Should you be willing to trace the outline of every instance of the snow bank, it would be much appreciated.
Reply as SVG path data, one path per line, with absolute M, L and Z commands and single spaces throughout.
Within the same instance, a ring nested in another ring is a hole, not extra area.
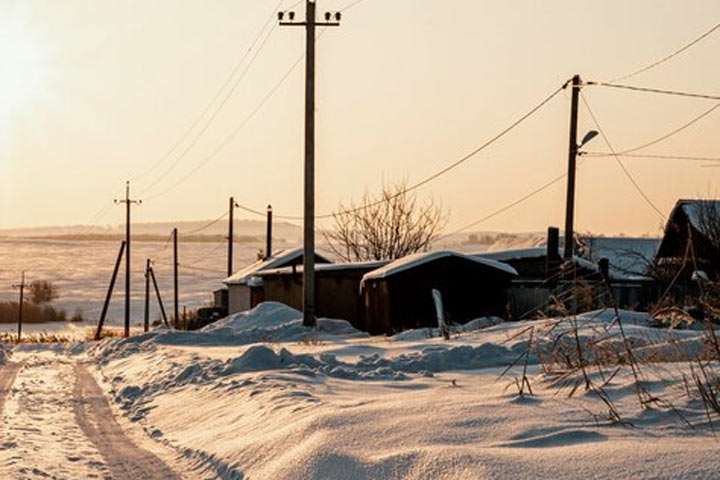
M 442 334 L 439 328 L 427 328 L 423 329 L 414 329 L 401 332 L 390 338 L 396 341 L 419 341 L 430 338 L 441 337 Z M 482 317 L 471 321 L 464 324 L 451 327 L 451 333 L 456 334 L 465 333 L 485 328 L 499 324 L 504 321 L 497 317 Z

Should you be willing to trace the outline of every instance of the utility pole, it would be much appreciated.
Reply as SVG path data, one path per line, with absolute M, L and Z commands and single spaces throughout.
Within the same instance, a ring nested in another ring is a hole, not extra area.
M 126 242 L 122 240 L 121 244 L 113 271 L 103 307 L 99 321 L 95 337 L 95 340 L 100 340 L 104 323 L 114 287 L 119 269 L 126 246 Z
M 177 329 L 177 327 L 179 320 L 179 306 L 178 279 L 178 231 L 175 227 L 172 234 L 173 238 L 173 259 L 174 293 L 174 311 L 175 325 Z
M 295 12 L 288 12 L 288 21 L 284 21 L 285 12 L 278 12 L 280 26 L 304 26 L 306 31 L 306 73 L 305 96 L 305 157 L 304 180 L 304 243 L 303 266 L 303 325 L 308 326 L 315 326 L 316 322 L 315 309 L 315 279 L 314 262 L 315 258 L 314 245 L 315 241 L 314 232 L 315 209 L 314 188 L 315 120 L 315 50 L 316 26 L 339 26 L 341 18 L 341 12 L 326 12 L 324 16 L 325 22 L 317 22 L 316 15 L 316 2 L 312 0 L 306 0 L 306 17 L 304 22 L 294 22 Z
M 154 272 L 153 268 L 150 266 L 149 275 L 153 284 L 156 294 L 161 313 L 165 326 L 169 326 L 167 317 L 162 300 L 160 292 Z
M 19 289 L 18 321 L 17 338 L 17 342 L 20 343 L 22 331 L 23 306 L 24 300 L 24 290 L 27 285 L 25 283 L 25 273 L 23 270 L 21 278 L 21 283 L 12 285 L 12 288 Z
M 228 242 L 227 275 L 228 277 L 232 276 L 233 272 L 233 252 L 234 230 L 234 209 L 240 206 L 234 201 L 234 197 L 230 197 L 229 202 L 229 221 Z
M 273 210 L 271 205 L 268 205 L 267 210 L 267 214 L 266 237 L 266 253 L 265 258 L 267 259 L 272 256 L 272 220 Z
M 145 278 L 145 294 L 144 317 L 144 332 L 149 332 L 149 308 L 150 286 L 150 277 L 151 259 L 148 258 L 146 261 Z
M 578 149 L 577 139 L 579 94 L 581 86 L 581 80 L 579 74 L 572 77 L 571 86 L 571 112 L 569 142 L 568 171 L 568 181 L 567 186 L 565 234 L 564 255 L 564 259 L 572 259 L 574 252 L 574 219 L 575 197 L 576 167 L 576 160 Z
M 126 229 L 125 252 L 126 265 L 125 280 L 125 305 L 124 328 L 124 336 L 129 338 L 130 322 L 130 302 L 131 257 L 130 253 L 131 241 L 131 204 L 141 204 L 142 200 L 130 200 L 130 182 L 126 181 L 126 192 L 125 199 L 121 200 L 115 200 L 116 204 L 126 204 Z

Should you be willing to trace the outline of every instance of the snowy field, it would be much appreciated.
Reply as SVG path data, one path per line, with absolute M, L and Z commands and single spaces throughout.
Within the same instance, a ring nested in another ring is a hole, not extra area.
M 0 268 L 0 301 L 17 301 L 17 292 L 8 286 L 19 282 L 21 273 L 25 269 L 28 282 L 35 280 L 49 280 L 59 287 L 60 298 L 52 304 L 67 311 L 69 317 L 80 308 L 86 319 L 86 323 L 95 324 L 100 315 L 119 247 L 119 242 L 100 241 L 17 240 L 0 240 L 0 257 L 2 261 Z M 226 243 L 179 243 L 179 258 L 181 265 L 196 265 L 202 269 L 190 268 L 180 268 L 179 282 L 180 288 L 180 304 L 192 309 L 203 306 L 212 300 L 212 291 L 221 287 L 227 268 Z M 141 325 L 143 316 L 145 259 L 150 257 L 158 261 L 154 267 L 164 303 L 172 300 L 172 248 L 164 242 L 145 242 L 135 241 L 132 246 L 133 271 L 132 286 L 132 316 L 134 325 Z M 115 294 L 108 313 L 108 324 L 121 325 L 123 316 L 124 263 L 117 277 Z M 238 243 L 235 247 L 235 266 L 240 267 L 255 261 L 259 246 Z M 43 324 L 36 329 L 54 331 L 70 327 L 67 322 Z M 154 297 L 151 303 L 151 319 L 157 318 L 161 314 Z M 0 330 L 15 331 L 15 325 L 0 325 Z
M 58 478 L 103 478 L 138 467 L 155 473 L 143 478 L 305 479 L 624 478 L 714 478 L 720 468 L 714 429 L 720 418 L 713 410 L 707 411 L 692 377 L 698 365 L 687 360 L 707 357 L 710 346 L 703 330 L 659 330 L 646 314 L 621 312 L 623 338 L 612 311 L 595 312 L 572 319 L 555 319 L 505 324 L 496 319 L 479 319 L 453 333 L 449 341 L 438 337 L 437 331 L 415 330 L 388 337 L 368 337 L 343 321 L 322 319 L 314 331 L 301 326 L 300 313 L 279 304 L 267 303 L 248 313 L 232 316 L 199 332 L 175 332 L 162 328 L 124 340 L 106 339 L 99 343 L 19 347 L 10 353 L 0 379 L 15 386 L 0 385 L 3 422 L 0 456 L 2 479 L 54 475 Z M 124 453 L 108 446 L 107 435 L 133 447 Z M 589 389 L 580 368 L 571 368 L 583 357 Z M 576 345 L 581 344 L 582 357 L 571 358 Z M 635 361 L 631 366 L 624 355 L 630 350 Z M 97 430 L 108 421 L 110 432 Z

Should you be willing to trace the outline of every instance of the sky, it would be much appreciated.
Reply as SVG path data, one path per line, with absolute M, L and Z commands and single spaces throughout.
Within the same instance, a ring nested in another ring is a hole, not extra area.
M 0 228 L 78 224 L 115 224 L 123 222 L 124 209 L 111 201 L 124 195 L 125 180 L 131 180 L 131 195 L 144 201 L 132 212 L 135 222 L 212 219 L 222 214 L 231 195 L 242 205 L 261 211 L 271 203 L 277 215 L 300 215 L 302 207 L 304 85 L 303 64 L 304 36 L 301 28 L 277 27 L 275 11 L 292 7 L 293 0 L 96 0 L 0 0 Z M 585 80 L 604 81 L 630 73 L 679 48 L 720 22 L 717 0 L 604 0 L 447 0 L 318 0 L 318 11 L 345 9 L 340 27 L 323 30 L 317 42 L 317 211 L 322 215 L 385 184 L 419 181 L 463 157 L 510 125 L 576 73 Z M 564 90 L 524 123 L 468 161 L 417 191 L 419 198 L 437 201 L 449 212 L 447 231 L 454 231 L 512 203 L 567 171 L 570 94 Z M 613 158 L 583 158 L 578 170 L 575 230 L 600 234 L 657 235 L 677 198 L 714 197 L 720 186 L 720 170 L 701 162 L 631 158 L 622 161 L 648 202 Z M 622 151 L 658 138 L 712 107 L 713 101 L 586 86 L 583 93 L 614 150 Z M 720 30 L 666 63 L 625 81 L 634 85 L 720 95 Z M 471 230 L 525 232 L 564 224 L 565 186 L 563 181 Z M 720 157 L 719 109 L 683 132 L 646 149 L 641 153 Z M 581 103 L 579 135 L 597 128 Z M 596 137 L 586 150 L 607 151 L 603 138 Z M 239 210 L 239 219 L 253 216 Z M 305 6 L 294 7 L 301 17 Z

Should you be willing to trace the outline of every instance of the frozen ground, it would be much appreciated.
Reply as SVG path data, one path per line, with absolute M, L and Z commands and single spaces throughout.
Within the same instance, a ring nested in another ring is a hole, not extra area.
M 142 478 L 315 479 L 616 478 L 713 478 L 719 469 L 718 446 L 702 404 L 681 379 L 690 375 L 688 362 L 658 362 L 659 358 L 679 360 L 702 355 L 706 346 L 702 331 L 655 329 L 647 315 L 622 312 L 624 331 L 642 365 L 643 390 L 662 401 L 640 406 L 630 367 L 622 368 L 612 376 L 588 365 L 590 379 L 604 386 L 600 392 L 577 388 L 571 398 L 567 380 L 556 383 L 558 372 L 547 371 L 549 347 L 574 334 L 570 322 L 539 321 L 510 324 L 480 318 L 445 341 L 429 330 L 409 331 L 393 337 L 368 337 L 341 320 L 320 320 L 318 329 L 310 331 L 301 326 L 298 312 L 270 302 L 249 313 L 228 318 L 200 332 L 177 332 L 161 329 L 123 341 L 107 339 L 99 343 L 16 349 L 0 372 L 0 393 L 6 383 L 15 383 L 0 400 L 4 405 L 0 458 L 3 478 L 35 478 L 33 469 L 62 478 L 136 478 L 115 473 L 118 456 L 149 473 Z M 621 341 L 612 312 L 598 312 L 578 317 L 578 340 L 588 348 L 588 360 Z M 519 396 L 515 382 L 526 365 L 534 395 Z M 613 422 L 601 394 L 609 398 L 622 419 Z M 106 441 L 113 438 L 130 449 L 119 451 Z M 533 348 L 525 355 L 530 340 L 528 327 L 533 327 Z M 501 373 L 519 358 L 519 363 L 502 378 Z M 11 382 L 13 365 L 22 365 Z M 96 431 L 109 422 L 109 431 Z

